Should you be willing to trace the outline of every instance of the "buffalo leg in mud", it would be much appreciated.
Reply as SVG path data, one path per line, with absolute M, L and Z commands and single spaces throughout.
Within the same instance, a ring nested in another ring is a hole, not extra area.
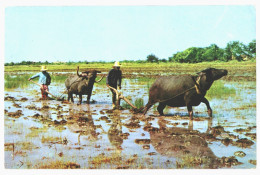
M 164 103 L 159 103 L 158 107 L 157 108 L 158 111 L 161 116 L 165 116 L 164 115 L 163 111 L 166 106 L 166 104 Z
M 209 118 L 210 117 L 212 117 L 212 110 L 208 101 L 205 97 L 202 99 L 202 102 L 206 104 L 208 111 Z
M 79 100 L 78 104 L 81 104 L 82 102 L 82 94 L 79 94 Z
M 188 104 L 187 107 L 190 119 L 191 120 L 193 120 L 193 114 L 192 105 Z
M 68 93 L 68 101 L 72 100 L 70 101 L 73 102 L 74 102 L 73 95 L 72 93 Z
M 89 104 L 90 103 L 91 93 L 90 93 L 87 98 L 87 104 Z

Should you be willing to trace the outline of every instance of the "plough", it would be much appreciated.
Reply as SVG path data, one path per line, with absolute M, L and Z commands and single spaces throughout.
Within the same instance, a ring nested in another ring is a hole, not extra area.
M 139 109 L 130 102 L 127 98 L 123 96 L 122 92 L 121 92 L 110 86 L 108 86 L 109 88 L 113 90 L 116 94 L 116 107 L 118 110 L 119 106 L 119 100 L 122 99 L 132 107 L 135 112 L 139 111 Z

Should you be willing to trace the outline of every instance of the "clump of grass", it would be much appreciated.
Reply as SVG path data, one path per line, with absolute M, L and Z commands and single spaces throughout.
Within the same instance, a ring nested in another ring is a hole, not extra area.
M 38 147 L 34 144 L 31 142 L 17 142 L 16 144 L 15 142 L 15 147 L 18 146 L 16 147 L 20 147 L 21 150 L 30 150 L 30 151 L 34 149 L 38 149 L 40 147 Z
M 34 137 L 39 137 L 40 134 L 46 132 L 47 132 L 48 128 L 49 127 L 45 126 L 42 128 L 32 127 L 29 129 L 32 131 L 25 136 L 31 138 Z
M 68 161 L 66 162 L 57 160 L 57 161 L 48 162 L 48 164 L 40 163 L 38 164 L 36 168 L 41 169 L 76 169 L 80 168 L 80 165 L 76 163 Z
M 22 87 L 26 87 L 30 82 L 27 80 L 33 75 L 25 74 L 27 75 L 12 76 L 8 74 L 6 74 L 4 75 L 5 81 L 5 89 L 12 89 Z
M 218 81 L 214 82 L 210 89 L 207 92 L 207 97 L 212 98 L 220 98 L 224 96 L 235 95 L 236 95 L 236 90 L 234 88 L 226 87 L 225 86 L 224 82 L 222 81 Z
M 43 143 L 56 142 L 57 143 L 58 142 L 62 143 L 62 138 L 61 137 L 47 136 L 42 136 L 41 141 Z
M 121 106 L 125 109 L 131 109 L 132 108 L 128 103 L 124 102 L 123 102 Z
M 95 165 L 108 164 L 112 164 L 117 163 L 122 161 L 122 158 L 120 156 L 116 155 L 111 156 L 107 156 L 103 154 L 101 154 L 97 156 L 92 158 L 91 163 L 91 164 Z
M 137 98 L 134 103 L 134 104 L 138 109 L 144 106 L 144 100 L 141 98 Z
M 142 98 L 137 98 L 136 100 L 135 98 L 134 105 L 134 107 L 135 105 L 138 109 L 144 106 L 144 102 Z M 121 106 L 126 109 L 132 109 L 132 108 L 128 103 L 124 102 L 123 102 Z
M 176 161 L 176 168 L 182 169 L 185 168 L 206 168 L 210 165 L 207 165 L 211 162 L 210 158 L 211 160 L 210 156 L 209 158 L 196 156 L 184 156 L 182 159 L 182 161 Z

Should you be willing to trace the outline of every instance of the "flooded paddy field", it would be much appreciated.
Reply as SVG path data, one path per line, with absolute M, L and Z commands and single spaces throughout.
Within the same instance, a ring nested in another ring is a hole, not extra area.
M 140 114 L 133 113 L 127 104 L 122 101 L 121 105 L 126 109 L 112 111 L 111 92 L 105 85 L 105 80 L 95 84 L 90 104 L 86 104 L 86 97 L 83 96 L 83 105 L 77 105 L 78 97 L 74 98 L 74 104 L 53 99 L 47 100 L 40 100 L 40 92 L 39 87 L 26 81 L 32 72 L 19 73 L 20 78 L 25 77 L 21 82 L 21 86 L 9 85 L 13 88 L 5 88 L 4 97 L 4 121 L 5 167 L 9 169 L 47 169 L 51 168 L 112 169 L 198 169 L 205 168 L 234 169 L 243 169 L 256 168 L 256 87 L 255 74 L 243 75 L 233 73 L 215 82 L 206 96 L 210 102 L 213 112 L 213 118 L 208 118 L 206 106 L 202 104 L 194 108 L 194 121 L 189 120 L 188 113 L 186 107 L 176 108 L 167 107 L 164 112 L 167 116 L 160 116 L 156 109 L 158 104 L 154 105 L 144 117 Z M 140 108 L 148 102 L 148 91 L 157 74 L 149 76 L 132 73 L 124 78 L 122 84 L 122 93 L 134 104 Z M 67 98 L 64 82 L 66 76 L 76 72 L 62 72 L 51 75 L 54 81 L 50 86 L 50 92 L 58 96 Z M 5 73 L 8 78 L 17 77 L 18 73 L 12 72 Z

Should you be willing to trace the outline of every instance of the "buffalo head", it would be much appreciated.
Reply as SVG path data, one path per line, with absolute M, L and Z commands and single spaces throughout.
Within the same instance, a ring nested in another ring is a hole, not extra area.
M 227 75 L 228 73 L 229 72 L 225 69 L 218 69 L 212 68 L 208 68 L 204 70 L 201 70 L 203 71 L 196 73 L 200 76 L 203 76 L 204 75 L 206 79 L 206 81 L 211 82 L 212 82 L 221 78 L 222 77 Z
M 101 73 L 101 71 L 93 70 L 89 70 L 85 71 L 80 74 L 78 73 L 79 69 L 79 65 L 77 68 L 77 75 L 80 77 L 86 78 L 88 80 L 92 82 L 99 82 L 103 79 L 104 75 L 97 81 L 95 81 L 96 76 L 97 78 L 97 73 Z

